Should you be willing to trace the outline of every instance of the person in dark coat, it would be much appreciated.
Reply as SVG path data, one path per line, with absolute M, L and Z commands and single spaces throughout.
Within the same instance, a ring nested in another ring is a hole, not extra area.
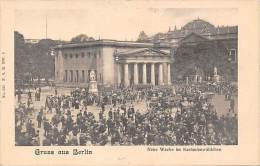
M 42 120 L 42 116 L 40 112 L 39 112 L 37 116 L 38 128 L 41 128 Z
M 21 96 L 22 92 L 20 88 L 19 88 L 17 92 L 16 93 L 18 97 L 18 103 L 22 102 L 21 101 Z
M 43 146 L 51 146 L 51 139 L 47 136 L 43 141 Z
M 57 88 L 56 86 L 55 88 L 55 95 L 56 97 L 58 93 Z
M 74 104 L 75 108 L 75 109 L 79 109 L 79 104 L 80 106 L 79 100 L 76 100 Z
M 113 117 L 113 115 L 112 108 L 111 108 L 108 113 L 110 119 L 114 118 Z
M 44 136 L 47 136 L 50 129 L 51 128 L 49 123 L 46 119 L 44 122 Z

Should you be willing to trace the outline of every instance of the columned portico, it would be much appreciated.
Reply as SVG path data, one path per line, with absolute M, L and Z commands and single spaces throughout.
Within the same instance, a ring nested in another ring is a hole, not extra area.
M 148 84 L 153 85 L 169 85 L 171 81 L 170 80 L 170 67 L 171 59 L 170 54 L 166 53 L 162 51 L 149 48 L 146 49 L 141 50 L 139 50 L 132 52 L 126 52 L 118 53 L 118 51 L 116 55 L 120 60 L 117 61 L 118 67 L 118 76 L 117 76 L 119 85 L 123 80 L 125 86 L 136 85 L 144 85 Z M 120 65 L 124 66 L 123 70 L 125 71 L 121 73 Z
M 148 83 L 152 85 L 171 85 L 171 74 L 170 63 L 165 63 L 166 66 L 167 64 L 167 68 L 163 68 L 164 63 L 156 63 L 149 62 L 145 63 L 129 63 L 119 64 L 117 65 L 117 69 L 118 77 L 117 75 L 118 83 L 119 85 L 122 81 L 123 79 L 125 86 L 129 86 L 131 82 L 131 84 L 137 85 L 141 84 L 145 85 Z M 122 66 L 124 66 L 124 72 L 122 73 L 121 65 Z M 149 78 L 148 81 L 150 82 L 147 82 L 147 73 Z M 147 65 L 148 67 L 148 68 L 150 72 L 147 72 Z M 130 79 L 133 79 L 133 82 L 130 81 Z M 139 76 L 140 74 L 141 79 L 140 81 Z M 140 64 L 140 68 L 138 67 Z M 164 73 L 166 73 L 165 77 Z

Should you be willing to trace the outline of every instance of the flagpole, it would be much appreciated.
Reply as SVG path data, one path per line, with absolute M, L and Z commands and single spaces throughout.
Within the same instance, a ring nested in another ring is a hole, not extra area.
M 45 25 L 46 23 L 45 28 L 45 37 L 47 40 L 47 32 L 48 34 L 47 29 L 47 15 L 46 13 L 46 16 Z

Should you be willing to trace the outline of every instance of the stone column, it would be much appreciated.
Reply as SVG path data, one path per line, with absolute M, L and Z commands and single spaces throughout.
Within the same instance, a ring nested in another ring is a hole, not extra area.
M 203 82 L 202 81 L 202 76 L 199 76 L 199 83 Z
M 143 79 L 143 84 L 147 84 L 147 80 L 146 69 L 146 64 L 144 62 L 143 67 L 143 77 L 142 81 Z
M 66 71 L 68 70 L 65 70 L 64 73 L 64 82 L 67 82 L 67 72 Z
M 197 82 L 198 75 L 196 74 L 194 77 L 194 82 Z
M 168 82 L 167 80 L 169 86 L 170 84 L 171 86 L 171 65 L 169 62 L 167 65 L 167 72 Z
M 71 70 L 71 82 L 74 82 L 74 73 L 73 72 L 75 71 Z
M 159 85 L 163 85 L 163 66 L 161 62 L 159 65 Z
M 153 62 L 151 65 L 151 84 L 154 85 L 155 85 L 155 65 Z
M 117 65 L 118 71 L 118 85 L 120 85 L 121 81 L 121 66 L 120 65 L 122 64 L 118 63 Z
M 136 86 L 139 82 L 138 81 L 138 65 L 136 62 L 134 65 L 134 83 Z
M 124 80 L 125 86 L 129 86 L 129 79 L 128 72 L 129 68 L 128 70 L 128 65 L 127 62 L 124 66 L 124 74 L 125 72 L 124 76 Z

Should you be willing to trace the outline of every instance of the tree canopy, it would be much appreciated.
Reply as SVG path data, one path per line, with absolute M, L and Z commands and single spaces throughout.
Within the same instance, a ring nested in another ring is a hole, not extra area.
M 71 39 L 71 42 L 74 43 L 78 43 L 83 42 L 96 40 L 92 37 L 90 37 L 85 34 L 80 34 L 76 36 Z
M 230 65 L 230 62 L 228 60 L 228 51 L 225 47 L 221 42 L 203 42 L 205 43 L 200 43 L 195 45 L 191 45 L 183 44 L 178 47 L 174 54 L 174 63 L 173 67 L 174 73 L 173 77 L 177 78 L 178 79 L 182 77 L 183 78 L 190 75 L 194 75 L 195 73 L 199 74 L 203 76 L 211 75 L 212 77 L 214 67 L 217 67 L 218 71 L 220 75 L 225 77 L 225 79 L 230 80 L 234 80 L 236 75 L 236 73 L 234 73 L 236 65 Z
M 140 42 L 144 42 L 148 40 L 148 37 L 144 31 L 141 31 L 139 34 L 137 41 Z
M 18 79 L 28 79 L 27 76 L 30 75 L 30 77 L 37 78 L 50 78 L 54 77 L 54 57 L 49 54 L 50 48 L 60 43 L 62 41 L 57 41 L 49 39 L 43 39 L 39 41 L 40 42 L 34 44 L 28 43 L 26 43 L 22 34 L 16 31 L 14 32 L 15 50 L 15 78 Z

